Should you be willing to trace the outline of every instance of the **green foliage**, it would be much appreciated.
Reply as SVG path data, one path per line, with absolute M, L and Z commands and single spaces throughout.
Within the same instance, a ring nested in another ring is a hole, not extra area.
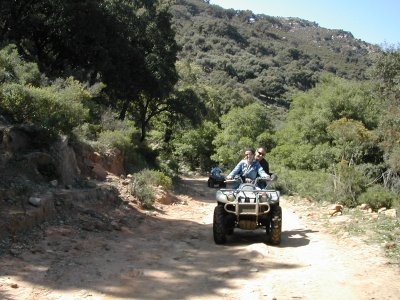
M 106 131 L 101 131 L 98 135 L 97 140 L 95 145 L 97 150 L 102 153 L 106 153 L 109 149 L 115 148 L 120 149 L 122 150 L 127 149 L 131 146 L 132 141 L 130 136 L 121 131 L 117 131 L 105 130 Z
M 378 209 L 383 207 L 390 208 L 392 205 L 396 196 L 385 190 L 383 186 L 379 185 L 373 185 L 365 190 L 365 192 L 361 193 L 358 198 L 358 203 L 362 204 L 363 203 L 367 204 L 374 210 L 378 210 Z
M 128 120 L 119 120 L 116 114 L 109 110 L 107 110 L 102 116 L 100 125 L 101 131 L 98 132 L 96 136 L 96 141 L 94 145 L 97 150 L 104 153 L 108 150 L 113 148 L 117 148 L 124 152 L 129 150 L 129 148 L 133 147 L 134 137 L 136 135 L 138 135 L 138 130 L 133 122 Z
M 385 249 L 386 255 L 391 258 L 400 263 L 400 218 L 394 218 L 382 215 L 378 219 L 375 226 L 374 231 L 376 232 L 375 239 L 378 240 L 379 244 L 385 244 Z
M 287 144 L 278 146 L 273 149 L 272 150 L 269 155 L 277 161 L 282 165 L 292 169 L 300 169 L 312 171 L 313 170 L 328 169 L 335 162 L 337 155 L 337 151 L 326 143 L 314 146 L 310 145 Z
M 354 207 L 359 204 L 358 197 L 365 191 L 367 183 L 367 178 L 359 171 L 353 166 L 355 165 L 350 165 L 348 162 L 343 160 L 337 164 L 334 175 L 333 180 L 334 193 L 336 201 L 348 207 Z
M 210 169 L 215 163 L 210 158 L 214 150 L 212 143 L 213 140 L 218 131 L 217 125 L 206 120 L 200 127 L 183 131 L 173 142 L 173 156 L 175 160 L 183 165 L 188 166 L 190 170 L 194 170 L 197 168 L 204 170 Z
M 399 181 L 400 169 L 400 165 L 399 161 L 400 155 L 400 108 L 399 104 L 400 94 L 400 49 L 389 49 L 379 56 L 375 64 L 374 73 L 375 77 L 379 84 L 379 93 L 384 101 L 384 105 L 385 111 L 382 115 L 378 129 L 378 132 L 381 139 L 379 146 L 384 152 L 384 160 L 388 167 L 386 186 L 392 190 L 396 190 L 400 194 L 400 185 Z
M 292 170 L 288 168 L 275 165 L 274 169 L 274 173 L 277 173 L 279 178 L 277 184 L 277 188 L 282 192 L 288 194 L 297 194 L 301 196 L 321 202 L 324 201 L 332 202 L 335 200 L 331 180 L 331 175 L 322 171 L 314 171 Z
M 9 45 L 0 51 L 0 108 L 9 115 L 17 122 L 22 123 L 31 123 L 42 127 L 53 133 L 61 133 L 68 134 L 77 126 L 87 119 L 89 111 L 86 106 L 94 96 L 89 89 L 79 82 L 71 77 L 66 79 L 58 79 L 51 83 L 41 82 L 42 77 L 36 64 L 25 62 L 20 56 L 14 45 Z
M 92 85 L 100 81 L 105 84 L 104 94 L 97 100 L 119 111 L 120 117 L 124 119 L 127 113 L 136 114 L 136 104 L 142 100 L 142 95 L 157 107 L 157 100 L 167 98 L 178 80 L 175 65 L 178 47 L 174 38 L 175 34 L 171 27 L 170 2 L 154 0 L 138 1 L 113 0 L 109 1 L 96 1 L 92 0 L 78 1 L 41 0 L 33 1 L 26 5 L 25 1 L 3 0 L 0 6 L 0 14 L 2 18 L 0 25 L 0 46 L 12 42 L 16 43 L 18 48 L 29 58 L 36 61 L 40 68 L 51 78 L 73 76 L 82 82 L 87 81 Z M 149 104 L 145 102 L 142 107 Z M 143 121 L 144 117 L 137 122 Z
M 137 178 L 133 179 L 131 183 L 131 194 L 136 197 L 137 197 L 141 204 L 142 204 L 143 208 L 148 209 L 152 208 L 156 198 L 155 199 L 155 194 L 153 188 L 147 184 L 143 177 L 139 177 Z
M 340 150 L 341 154 L 341 158 L 346 160 L 350 160 L 358 164 L 364 157 L 369 148 L 373 147 L 377 140 L 376 135 L 372 132 L 365 128 L 362 122 L 349 119 L 345 118 L 341 118 L 341 119 L 333 121 L 327 128 L 327 132 L 333 139 L 333 144 Z
M 156 192 L 155 187 L 161 186 L 165 189 L 170 189 L 172 186 L 172 179 L 159 171 L 145 169 L 137 173 L 133 174 L 130 185 L 131 194 L 138 198 L 144 208 L 148 209 L 152 207 L 156 198 Z
M 37 64 L 31 62 L 27 62 L 22 59 L 18 53 L 16 45 L 11 44 L 0 50 L 0 84 L 7 83 L 17 83 L 23 85 L 39 85 L 41 78 L 41 74 L 39 71 Z
M 147 183 L 153 186 L 160 186 L 167 190 L 171 188 L 172 186 L 172 179 L 161 171 L 145 169 L 146 170 L 144 170 L 140 172 L 140 176 L 142 176 L 147 179 Z
M 279 147 L 273 151 L 273 155 L 281 158 L 284 165 L 293 168 L 300 168 L 309 170 L 326 169 L 343 159 L 350 160 L 356 164 L 369 162 L 378 163 L 382 160 L 380 151 L 377 152 L 378 140 L 373 130 L 378 126 L 378 118 L 382 109 L 378 100 L 371 97 L 374 86 L 367 83 L 350 82 L 327 75 L 314 89 L 296 96 L 293 100 L 292 106 L 284 125 L 276 134 L 276 141 Z M 282 150 L 284 154 L 278 153 Z
M 160 164 L 167 169 L 177 171 L 183 166 L 193 169 L 208 169 L 214 162 L 229 167 L 236 164 L 243 147 L 264 145 L 271 152 L 269 157 L 291 171 L 287 180 L 289 190 L 297 190 L 310 197 L 333 198 L 353 206 L 372 180 L 382 180 L 385 188 L 400 191 L 400 157 L 399 52 L 394 49 L 381 53 L 378 48 L 353 38 L 351 33 L 323 28 L 309 21 L 293 18 L 287 19 L 256 15 L 249 11 L 225 10 L 206 1 L 184 0 L 175 2 L 150 0 L 146 1 L 63 1 L 37 0 L 28 5 L 23 1 L 3 0 L 0 5 L 0 45 L 16 42 L 0 51 L 0 109 L 19 122 L 30 122 L 61 133 L 69 133 L 75 127 L 74 133 L 87 140 L 103 153 L 112 148 L 122 149 L 129 171 L 152 167 L 158 155 Z M 364 81 L 370 75 L 365 71 L 371 64 L 370 53 L 378 53 L 373 82 Z M 17 49 L 26 57 L 37 63 L 25 62 L 18 54 Z M 342 165 L 340 159 L 347 159 L 350 163 Z M 104 113 L 106 107 L 111 107 L 110 113 Z M 68 79 L 53 80 L 60 76 Z M 328 171 L 335 172 L 331 178 Z M 334 188 L 337 193 L 328 193 Z
M 367 128 L 373 128 L 377 126 L 381 108 L 378 100 L 372 97 L 372 86 L 368 83 L 352 82 L 330 76 L 322 77 L 321 82 L 313 89 L 305 93 L 298 94 L 294 99 L 284 127 L 277 133 L 278 143 L 281 144 L 305 143 L 318 144 L 328 142 L 332 140 L 327 134 L 327 129 L 331 122 L 344 118 L 362 122 L 363 126 Z
M 285 98 L 285 92 L 290 90 L 303 91 L 313 88 L 322 73 L 327 72 L 349 79 L 367 79 L 366 69 L 372 64 L 370 54 L 380 49 L 353 38 L 351 33 L 338 30 L 331 30 L 319 27 L 318 24 L 296 18 L 279 18 L 262 15 L 257 15 L 250 11 L 227 10 L 215 5 L 208 5 L 202 1 L 177 1 L 172 7 L 173 20 L 176 31 L 176 39 L 182 50 L 179 54 L 180 59 L 189 59 L 195 64 L 200 66 L 204 73 L 199 76 L 199 82 L 209 84 L 224 86 L 229 82 L 229 86 L 236 90 L 242 90 L 269 104 L 282 104 L 287 108 L 290 104 L 291 99 Z
M 400 94 L 400 49 L 396 48 L 390 48 L 385 51 L 380 53 L 375 62 L 373 71 L 374 75 L 379 81 L 380 90 L 387 96 L 389 96 L 388 100 L 393 100 L 390 98 L 391 94 L 398 95 Z
M 88 117 L 88 109 L 84 107 L 84 102 L 88 101 L 92 96 L 83 85 L 71 78 L 64 80 L 60 85 L 61 79 L 49 86 L 43 87 L 35 87 L 31 85 L 26 86 L 16 83 L 6 83 L 0 86 L 0 107 L 18 122 L 23 123 L 32 123 L 43 127 L 52 132 L 68 134 Z
M 216 153 L 212 157 L 213 160 L 220 163 L 225 166 L 231 166 L 235 165 L 242 154 L 243 148 L 248 147 L 258 147 L 257 141 L 262 141 L 265 136 L 263 132 L 273 132 L 273 128 L 269 120 L 268 112 L 264 106 L 255 102 L 243 108 L 233 108 L 225 115 L 221 116 L 221 131 L 216 136 L 213 143 L 216 147 Z
M 129 172 L 138 171 L 150 166 L 146 156 L 150 156 L 151 150 L 145 147 L 139 142 L 140 138 L 140 134 L 138 129 L 133 122 L 126 119 L 122 120 L 118 119 L 117 114 L 109 109 L 104 111 L 98 124 L 83 123 L 83 124 L 74 129 L 73 133 L 78 139 L 89 144 L 97 151 L 106 155 L 110 151 L 114 151 L 117 149 L 122 152 L 124 159 L 124 166 L 126 171 Z

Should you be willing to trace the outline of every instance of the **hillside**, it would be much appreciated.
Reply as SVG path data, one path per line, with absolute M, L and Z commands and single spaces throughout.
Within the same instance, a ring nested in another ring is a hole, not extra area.
M 272 104 L 288 108 L 292 95 L 299 91 L 304 91 L 314 87 L 320 74 L 326 72 L 348 79 L 363 80 L 368 79 L 367 71 L 373 60 L 373 55 L 380 51 L 379 47 L 354 38 L 350 32 L 324 28 L 313 22 L 296 18 L 273 17 L 248 11 L 225 9 L 201 0 L 178 0 L 172 10 L 176 39 L 181 48 L 179 55 L 179 61 L 188 61 L 201 69 L 201 74 L 197 74 L 201 83 L 223 89 L 226 97 L 236 104 L 240 103 L 238 94 L 242 93 L 270 105 Z

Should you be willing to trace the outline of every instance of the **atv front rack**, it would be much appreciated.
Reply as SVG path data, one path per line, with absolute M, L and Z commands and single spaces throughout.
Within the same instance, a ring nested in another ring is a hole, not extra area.
M 270 205 L 268 202 L 264 203 L 259 203 L 261 202 L 257 201 L 254 203 L 240 203 L 236 201 L 224 204 L 224 209 L 229 213 L 231 213 L 237 215 L 237 216 L 246 215 L 258 216 L 266 214 L 271 210 Z
M 274 198 L 279 196 L 273 194 L 277 191 L 255 189 L 250 186 L 247 186 L 248 189 L 222 189 L 217 192 L 217 198 L 221 204 L 223 203 L 224 210 L 228 213 L 236 215 L 238 220 L 246 216 L 250 216 L 255 217 L 257 224 L 260 217 L 269 213 L 271 209 L 271 205 L 270 201 Z

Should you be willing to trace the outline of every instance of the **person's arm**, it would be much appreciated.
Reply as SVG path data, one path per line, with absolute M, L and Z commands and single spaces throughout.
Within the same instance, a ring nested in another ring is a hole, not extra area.
M 259 162 L 257 165 L 257 169 L 259 176 L 264 178 L 268 178 L 270 177 L 263 168 Z
M 232 171 L 228 174 L 227 179 L 231 179 L 235 176 L 241 173 L 241 160 Z

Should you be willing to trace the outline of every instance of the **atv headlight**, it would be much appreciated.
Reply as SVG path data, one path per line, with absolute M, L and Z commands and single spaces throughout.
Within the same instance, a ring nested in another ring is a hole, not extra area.
M 221 202 L 225 202 L 230 201 L 230 202 L 235 200 L 235 198 L 232 192 L 228 192 L 224 191 L 225 192 L 219 191 L 216 192 L 216 197 L 217 201 Z
M 275 203 L 279 201 L 280 195 L 279 191 L 269 191 L 268 194 L 269 201 L 272 203 Z
M 259 196 L 259 201 L 262 203 L 268 202 L 269 198 L 269 194 L 268 196 L 267 192 L 262 192 Z

